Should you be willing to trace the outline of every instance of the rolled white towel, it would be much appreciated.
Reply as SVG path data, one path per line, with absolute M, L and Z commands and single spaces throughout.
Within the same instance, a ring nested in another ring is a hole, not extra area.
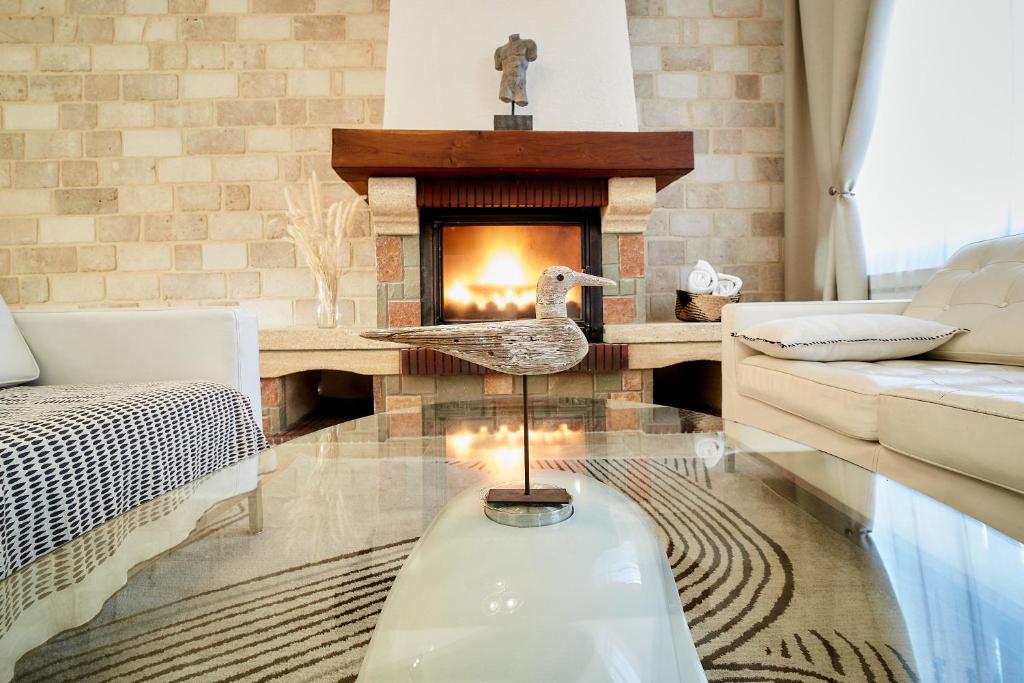
M 724 435 L 719 432 L 694 435 L 694 451 L 697 457 L 703 460 L 705 465 L 710 468 L 717 464 L 724 455 L 726 447 Z
M 731 275 L 723 273 L 718 273 L 718 282 L 714 290 L 713 294 L 719 296 L 733 296 L 739 292 L 743 283 L 741 278 Z
M 718 285 L 719 281 L 718 275 L 714 268 L 706 261 L 699 259 L 687 276 L 685 282 L 684 289 L 691 294 L 709 294 L 713 293 Z

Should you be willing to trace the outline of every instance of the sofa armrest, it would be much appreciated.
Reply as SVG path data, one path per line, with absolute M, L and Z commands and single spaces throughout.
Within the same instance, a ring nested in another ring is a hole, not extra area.
M 745 357 L 759 353 L 731 336 L 733 332 L 740 332 L 756 324 L 780 319 L 812 315 L 832 315 L 870 313 L 877 314 L 902 314 L 909 304 L 908 300 L 874 300 L 870 301 L 810 302 L 766 302 L 731 304 L 723 307 L 722 326 L 722 412 L 724 418 L 744 422 L 737 412 L 738 393 L 736 383 L 736 372 L 737 366 Z
M 238 389 L 250 399 L 257 422 L 261 424 L 257 320 L 252 312 L 232 308 L 170 309 L 151 310 L 13 311 L 13 315 L 40 368 L 40 375 L 36 383 L 41 385 L 186 380 L 214 381 Z

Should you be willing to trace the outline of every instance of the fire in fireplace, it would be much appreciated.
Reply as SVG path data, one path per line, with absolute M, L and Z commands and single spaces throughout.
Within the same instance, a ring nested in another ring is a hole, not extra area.
M 523 459 L 522 453 L 523 433 L 522 423 L 514 424 L 499 423 L 496 428 L 489 424 L 472 425 L 467 423 L 452 427 L 445 434 L 445 452 L 447 459 L 481 461 L 490 475 L 499 478 L 512 478 L 521 476 Z M 553 424 L 532 426 L 530 432 L 531 456 L 540 459 L 550 458 L 557 459 L 583 458 L 585 454 L 584 427 L 577 419 L 571 423 L 563 421 Z
M 536 283 L 543 269 L 551 265 L 562 265 L 600 275 L 600 233 L 596 210 L 565 210 L 498 209 L 466 211 L 452 210 L 435 213 L 424 212 L 421 235 L 423 322 L 429 324 L 509 320 L 534 317 Z M 567 299 L 567 312 L 593 340 L 600 331 L 600 290 L 573 289 Z

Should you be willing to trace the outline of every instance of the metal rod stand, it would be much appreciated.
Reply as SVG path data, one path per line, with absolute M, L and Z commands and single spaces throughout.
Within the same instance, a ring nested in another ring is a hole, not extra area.
M 529 427 L 528 404 L 528 376 L 523 374 L 523 386 L 522 390 L 523 396 L 523 452 L 524 474 L 524 494 L 530 496 L 530 472 L 529 449 Z

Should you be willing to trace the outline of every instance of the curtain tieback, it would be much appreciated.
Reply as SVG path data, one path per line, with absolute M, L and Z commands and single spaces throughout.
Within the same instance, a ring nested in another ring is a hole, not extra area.
M 855 193 L 852 191 L 842 191 L 834 186 L 830 186 L 828 190 L 828 194 L 833 197 L 838 197 L 855 196 Z

